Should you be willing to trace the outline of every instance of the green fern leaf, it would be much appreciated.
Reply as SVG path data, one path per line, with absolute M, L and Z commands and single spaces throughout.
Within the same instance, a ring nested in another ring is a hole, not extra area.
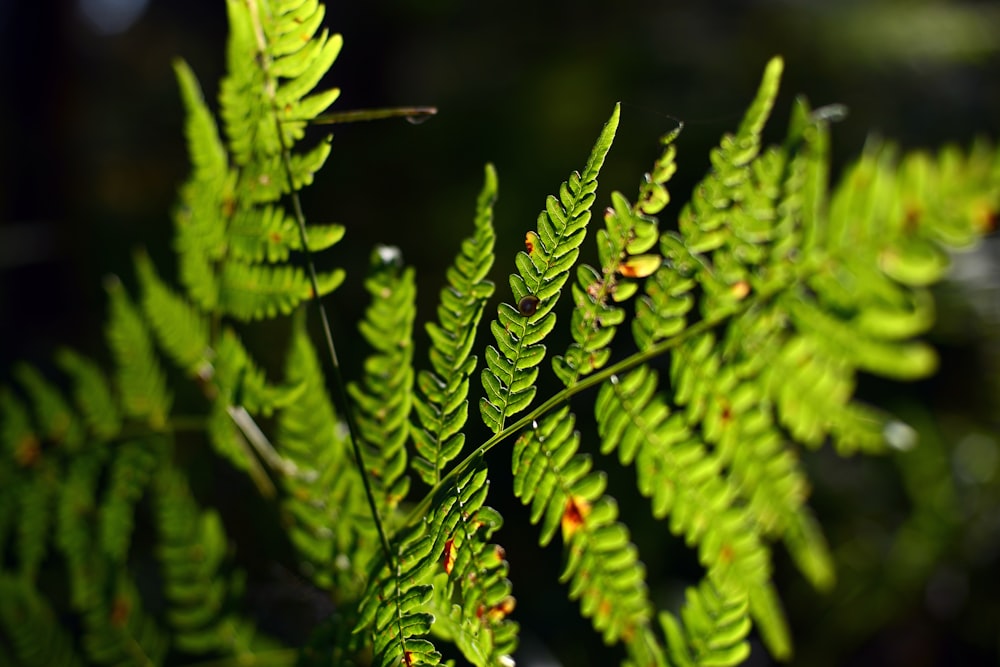
M 553 370 L 566 386 L 572 386 L 578 378 L 604 366 L 612 353 L 608 347 L 625 316 L 625 310 L 613 304 L 627 300 L 638 290 L 639 284 L 634 280 L 644 278 L 657 270 L 662 262 L 659 256 L 645 253 L 655 245 L 659 236 L 656 219 L 652 217 L 670 201 L 665 185 L 676 169 L 674 161 L 676 149 L 673 143 L 680 129 L 664 137 L 665 150 L 655 164 L 652 172 L 645 175 L 637 204 L 633 206 L 618 191 L 612 194 L 613 206 L 606 210 L 604 217 L 606 228 L 597 231 L 597 244 L 601 267 L 597 269 L 584 265 L 577 269 L 578 283 L 573 285 L 574 308 L 571 323 L 571 330 L 574 340 L 565 356 L 558 356 L 553 359 Z
M 193 168 L 191 176 L 180 192 L 180 204 L 175 214 L 175 246 L 178 253 L 180 279 L 192 300 L 206 310 L 214 309 L 218 302 L 218 282 L 215 272 L 215 265 L 225 254 L 226 219 L 233 206 L 236 173 L 229 168 L 227 155 L 212 114 L 205 103 L 196 78 L 185 62 L 177 60 L 174 66 L 186 112 L 185 130 L 188 142 L 188 149 Z
M 110 468 L 108 485 L 100 508 L 99 523 L 99 538 L 101 546 L 109 558 L 118 563 L 124 562 L 130 545 L 135 515 L 135 507 L 150 482 L 158 466 L 162 464 L 162 452 L 157 451 L 157 444 L 152 440 L 127 442 L 117 447 Z
M 180 367 L 190 375 L 204 377 L 208 372 L 210 361 L 209 327 L 206 318 L 165 284 L 158 275 L 148 255 L 140 252 L 135 258 L 137 272 L 142 290 L 142 307 L 150 326 L 165 353 Z
M 713 171 L 697 188 L 689 204 L 682 211 L 678 222 L 687 246 L 694 252 L 710 252 L 728 243 L 749 253 L 748 260 L 753 258 L 752 248 L 762 222 L 766 230 L 769 214 L 767 202 L 753 201 L 755 197 L 768 191 L 748 186 L 753 176 L 755 158 L 759 155 L 761 143 L 760 133 L 773 107 L 783 66 L 781 58 L 774 58 L 768 63 L 757 95 L 747 112 L 736 134 L 724 136 L 719 147 L 710 153 Z M 780 161 L 776 152 L 766 156 L 768 171 L 780 170 Z M 762 203 L 766 206 L 764 211 L 755 210 Z M 735 283 L 734 277 L 725 276 Z
M 547 417 L 538 425 L 524 432 L 515 443 L 513 454 L 514 493 L 526 504 L 531 504 L 531 522 L 540 524 L 540 544 L 547 544 L 561 525 L 567 560 L 561 580 L 569 583 L 569 597 L 580 600 L 582 615 L 590 617 L 607 642 L 624 641 L 633 653 L 661 652 L 658 648 L 628 646 L 634 642 L 651 640 L 654 636 L 648 632 L 652 610 L 645 583 L 644 567 L 638 560 L 636 548 L 630 541 L 628 529 L 617 521 L 617 506 L 611 498 L 603 495 L 606 482 L 603 474 L 591 471 L 590 457 L 576 453 L 580 435 L 573 431 L 574 419 L 567 407 Z
M 425 533 L 423 524 L 418 524 L 396 539 L 393 565 L 388 568 L 382 560 L 378 561 L 374 571 L 378 575 L 371 577 L 359 611 L 359 619 L 354 632 L 366 632 L 372 641 L 376 664 L 385 667 L 400 665 L 412 666 L 441 664 L 441 655 L 427 638 L 435 618 L 425 610 L 433 594 L 433 586 L 427 582 L 433 576 L 436 559 L 433 549 L 434 539 Z
M 226 151 L 219 136 L 218 129 L 213 116 L 204 101 L 201 89 L 194 74 L 185 61 L 177 59 L 174 63 L 174 68 L 179 84 L 182 100 L 187 111 L 187 119 L 185 125 L 189 154 L 193 169 L 193 180 L 197 182 L 207 182 L 222 186 L 228 174 L 228 161 Z M 223 194 L 217 190 L 216 195 Z
M 639 490 L 652 500 L 654 517 L 670 517 L 670 531 L 683 535 L 690 546 L 697 545 L 700 560 L 714 580 L 721 582 L 739 582 L 746 588 L 762 585 L 770 575 L 769 554 L 753 527 L 753 520 L 737 505 L 735 490 L 725 482 L 718 463 L 691 434 L 681 414 L 672 415 L 664 400 L 656 396 L 657 375 L 646 367 L 640 367 L 629 374 L 602 385 L 594 408 L 605 454 L 617 450 L 623 464 L 635 463 Z
M 300 302 L 316 295 L 306 272 L 286 264 L 290 251 L 303 249 L 297 222 L 275 203 L 285 194 L 308 185 L 331 151 L 328 139 L 302 153 L 292 153 L 293 144 L 303 135 L 305 123 L 335 100 L 336 90 L 304 97 L 328 69 L 339 50 L 340 37 L 316 32 L 324 10 L 316 2 L 248 4 L 231 0 L 227 4 L 230 19 L 229 72 L 220 87 L 221 112 L 235 169 L 230 169 L 213 120 L 191 71 L 181 62 L 176 67 L 188 115 L 187 128 L 195 170 L 181 193 L 181 206 L 176 217 L 181 279 L 194 303 L 208 311 L 221 307 L 223 312 L 244 321 L 290 313 Z M 336 225 L 311 226 L 307 245 L 312 251 L 330 247 L 343 235 L 343 228 Z M 320 275 L 317 281 L 319 296 L 333 291 L 343 280 L 343 271 L 337 270 Z M 273 38 L 278 45 L 274 53 L 268 48 Z
M 431 514 L 401 532 L 394 541 L 395 563 L 388 567 L 381 557 L 375 563 L 361 606 L 356 631 L 370 633 L 378 665 L 406 665 L 439 664 L 441 656 L 427 637 L 432 633 L 454 643 L 473 665 L 507 664 L 516 645 L 517 626 L 507 619 L 514 603 L 506 575 L 508 567 L 501 549 L 488 541 L 502 523 L 499 514 L 484 504 L 488 489 L 486 470 L 479 458 L 462 474 L 436 491 Z
M 26 406 L 7 386 L 0 387 L 0 434 L 5 458 L 13 462 L 20 467 L 31 466 L 37 461 L 41 452 L 41 445 L 40 440 L 31 423 L 30 415 Z
M 640 349 L 647 350 L 656 342 L 681 333 L 687 326 L 687 316 L 696 303 L 692 292 L 696 285 L 696 275 L 701 261 L 687 249 L 679 235 L 667 231 L 661 237 L 661 250 L 664 260 L 660 268 L 645 282 L 643 294 L 636 301 L 636 315 L 632 325 L 633 337 Z
M 304 310 L 294 318 L 292 340 L 286 366 L 286 381 L 302 388 L 301 396 L 279 412 L 277 443 L 280 454 L 296 466 L 297 473 L 280 478 L 288 493 L 282 505 L 290 520 L 290 539 L 300 555 L 304 572 L 323 588 L 334 587 L 348 597 L 359 594 L 359 586 L 365 575 L 365 569 L 378 545 L 356 464 L 350 452 L 346 425 L 338 421 L 327 392 L 319 360 L 306 331 Z
M 53 524 L 55 504 L 57 492 L 53 485 L 55 481 L 55 472 L 51 466 L 45 465 L 44 474 L 40 474 L 33 482 L 22 486 L 18 504 L 17 525 L 18 529 L 16 549 L 20 572 L 27 580 L 34 580 L 37 576 L 42 562 L 46 555 L 48 548 L 50 530 Z
M 64 399 L 58 389 L 45 379 L 37 369 L 26 364 L 18 364 L 13 372 L 28 394 L 35 413 L 35 423 L 39 429 L 39 434 L 50 443 L 63 446 L 71 451 L 79 448 L 83 440 L 83 429 L 79 419 Z
M 268 380 L 265 373 L 256 363 L 233 329 L 225 328 L 216 344 L 213 379 L 228 404 L 243 406 L 251 413 L 269 416 L 277 409 L 287 406 L 300 397 L 304 390 L 302 386 L 290 384 L 275 385 Z
M 569 274 L 579 255 L 579 247 L 584 239 L 597 184 L 597 177 L 617 129 L 620 109 L 618 105 L 599 136 L 582 175 L 574 172 L 560 188 L 558 197 L 549 196 L 544 211 L 538 215 L 536 232 L 529 236 L 528 252 L 519 252 L 516 258 L 518 273 L 510 276 L 510 284 L 518 309 L 503 303 L 498 309 L 498 318 L 490 325 L 498 347 L 487 347 L 485 368 L 481 377 L 486 396 L 480 400 L 480 410 L 484 423 L 495 433 L 502 431 L 508 417 L 525 410 L 535 396 L 538 367 L 545 355 L 543 340 L 555 325 L 555 315 L 552 311 Z
M 668 612 L 661 614 L 660 621 L 667 639 L 671 664 L 681 667 L 727 667 L 741 664 L 750 656 L 750 647 L 747 640 L 751 627 L 749 615 L 749 601 L 745 592 L 739 589 L 721 590 L 706 581 L 697 588 L 688 588 L 682 615 L 683 623 Z
M 150 333 L 144 321 L 119 282 L 114 279 L 107 281 L 106 286 L 110 299 L 110 318 L 106 328 L 106 336 L 116 362 L 118 387 L 122 400 L 124 413 L 128 416 L 145 419 L 151 427 L 158 430 L 165 427 L 171 404 L 171 397 L 151 339 Z
M 70 463 L 59 491 L 55 542 L 65 561 L 69 577 L 70 603 L 74 610 L 82 612 L 104 604 L 109 573 L 109 564 L 97 547 L 95 537 L 98 532 L 97 489 L 100 476 L 103 471 L 103 463 L 97 456 L 76 456 Z
M 417 455 L 411 465 L 427 484 L 434 485 L 440 481 L 443 468 L 461 452 L 465 439 L 462 429 L 467 420 L 469 379 L 478 360 L 469 354 L 475 339 L 475 333 L 487 299 L 493 294 L 494 284 L 486 279 L 494 259 L 493 203 L 496 197 L 497 184 L 495 171 L 491 165 L 487 165 L 484 185 L 477 203 L 474 235 L 464 241 L 452 267 L 447 272 L 449 286 L 441 291 L 437 323 L 429 323 L 426 328 L 431 341 L 430 359 L 433 371 L 422 371 L 417 378 L 419 391 L 413 406 L 420 421 L 411 428 Z
M 103 464 L 99 457 L 83 454 L 72 459 L 59 492 L 56 541 L 69 570 L 70 598 L 72 606 L 80 615 L 83 628 L 83 646 L 90 664 L 115 664 L 155 665 L 161 664 L 168 648 L 166 638 L 153 620 L 142 610 L 142 601 L 121 562 L 113 563 L 103 554 L 98 541 L 98 525 L 95 496 Z M 120 526 L 126 546 L 130 535 L 132 507 L 121 509 L 128 516 L 129 527 Z
M 430 553 L 440 564 L 440 570 L 434 578 L 434 597 L 432 601 L 435 613 L 434 633 L 454 643 L 470 663 L 480 666 L 506 664 L 517 645 L 517 625 L 508 618 L 515 605 L 503 549 L 489 541 L 503 523 L 500 514 L 484 504 L 488 490 L 487 469 L 480 458 L 471 467 L 460 475 L 453 483 L 439 489 L 434 504 L 434 515 L 427 518 L 427 532 L 435 537 Z
M 225 264 L 220 279 L 220 308 L 237 319 L 246 321 L 264 318 L 275 318 L 278 314 L 287 315 L 302 302 L 315 297 L 308 275 L 300 268 L 284 265 L 274 267 L 230 261 Z M 318 275 L 319 297 L 333 292 L 343 281 L 344 271 L 336 270 Z
M 264 467 L 254 451 L 254 446 L 248 441 L 235 419 L 236 415 L 241 415 L 242 408 L 227 405 L 222 401 L 216 401 L 208 417 L 207 434 L 215 452 L 229 461 L 235 468 L 246 472 L 264 497 L 272 497 L 274 493 L 274 486 Z
M 266 262 L 275 263 L 287 261 L 291 251 L 302 250 L 301 239 L 296 221 L 281 208 L 273 206 L 239 208 L 234 214 L 227 229 L 229 251 L 234 259 L 254 263 Z M 309 250 L 314 253 L 331 247 L 343 237 L 345 230 L 343 225 L 311 225 L 308 229 Z
M 99 440 L 107 441 L 119 434 L 121 427 L 121 417 L 117 403 L 111 392 L 107 379 L 95 363 L 67 348 L 63 348 L 56 352 L 56 362 L 73 380 L 75 402 L 92 434 Z
M 413 269 L 402 268 L 399 249 L 380 245 L 372 253 L 370 274 L 364 285 L 371 296 L 371 302 L 359 327 L 363 337 L 376 352 L 365 360 L 362 383 L 349 385 L 348 390 L 355 403 L 365 465 L 378 474 L 372 480 L 377 504 L 381 510 L 393 510 L 408 494 L 409 478 L 405 476 L 407 457 L 405 446 L 409 436 L 413 386 L 412 333 L 416 313 Z
M 28 581 L 0 572 L 0 599 L 4 600 L 0 607 L 0 626 L 4 631 L 4 635 L 17 660 L 16 664 L 26 667 L 48 667 L 54 665 L 64 665 L 68 667 L 76 667 L 84 664 L 75 651 L 72 639 L 45 598 Z
M 110 606 L 100 606 L 87 610 L 84 615 L 84 647 L 91 663 L 113 665 L 129 664 L 152 667 L 162 663 L 167 651 L 167 641 L 153 621 L 142 612 L 141 601 L 135 586 L 126 576 L 122 575 L 115 580 Z
M 324 11 L 323 6 L 313 0 L 290 2 L 263 2 L 252 7 L 235 0 L 228 0 L 227 5 L 231 27 L 228 51 L 228 76 L 223 80 L 220 97 L 227 136 L 237 165 L 249 165 L 263 157 L 278 155 L 303 136 L 306 123 L 327 108 L 340 94 L 336 89 L 310 95 L 334 62 L 342 45 L 342 37 L 323 31 L 317 35 Z M 304 171 L 293 172 L 293 180 L 303 180 Z
M 167 618 L 172 629 L 176 649 L 191 654 L 222 653 L 244 661 L 255 660 L 254 654 L 261 647 L 252 624 L 227 608 L 232 585 L 220 572 L 227 549 L 226 540 L 219 514 L 200 510 L 191 495 L 183 475 L 174 468 L 167 468 L 156 475 L 156 514 L 159 539 L 158 554 L 164 577 L 164 589 L 168 605 Z

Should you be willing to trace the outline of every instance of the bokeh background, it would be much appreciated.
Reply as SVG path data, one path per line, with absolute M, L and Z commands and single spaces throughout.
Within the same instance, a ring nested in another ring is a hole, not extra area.
M 329 82 L 344 89 L 335 109 L 421 104 L 438 106 L 438 116 L 416 127 L 400 120 L 336 127 L 331 160 L 305 198 L 310 219 L 346 223 L 349 237 L 324 260 L 348 268 L 349 282 L 330 298 L 337 340 L 350 375 L 365 352 L 352 326 L 364 308 L 362 280 L 372 244 L 393 242 L 419 271 L 421 320 L 430 319 L 444 270 L 468 228 L 485 161 L 496 163 L 499 175 L 497 298 L 508 298 L 506 275 L 547 194 L 582 163 L 615 101 L 622 101 L 622 126 L 601 180 L 600 205 L 614 188 L 632 197 L 662 134 L 685 122 L 666 225 L 708 165 L 708 151 L 722 133 L 736 127 L 770 55 L 783 54 L 787 72 L 768 136 L 781 138 L 792 97 L 803 92 L 815 106 L 843 102 L 850 115 L 834 128 L 835 174 L 874 137 L 890 138 L 908 149 L 1000 136 L 1000 2 L 783 0 L 675 2 L 384 0 L 330 3 L 326 24 L 347 39 Z M 18 358 L 45 365 L 56 346 L 67 343 L 102 358 L 103 275 L 114 272 L 132 285 L 130 252 L 146 246 L 165 275 L 173 275 L 170 210 L 187 168 L 172 58 L 187 58 L 213 100 L 224 62 L 225 10 L 222 0 L 0 0 L 0 378 Z M 804 455 L 815 481 L 813 501 L 841 567 L 837 589 L 825 595 L 809 590 L 778 550 L 777 575 L 796 638 L 796 665 L 996 665 L 1000 651 L 1000 451 L 997 439 L 1000 375 L 1000 269 L 996 239 L 988 239 L 978 251 L 957 255 L 950 281 L 938 290 L 940 322 L 930 337 L 941 349 L 941 371 L 933 380 L 901 386 L 864 378 L 860 390 L 866 398 L 894 410 L 921 432 L 921 445 L 910 453 L 877 459 L 840 459 L 826 452 Z M 510 486 L 498 472 L 493 497 L 508 521 L 499 539 L 507 547 L 524 634 L 522 664 L 604 665 L 618 661 L 564 598 L 557 550 L 540 551 L 522 509 L 504 499 Z M 237 556 L 250 572 L 251 611 L 265 629 L 299 642 L 303 623 L 286 621 L 316 612 L 315 599 L 296 585 L 280 535 L 261 534 L 254 514 L 267 511 L 235 480 L 207 494 L 232 520 Z M 656 599 L 670 607 L 699 574 L 692 558 L 650 515 L 643 501 L 621 491 L 619 501 L 641 549 Z M 266 328 L 246 334 L 280 364 L 280 345 Z M 619 489 L 627 489 L 631 475 L 604 461 Z M 770 664 L 757 645 L 750 663 Z M 510 451 L 495 455 L 499 471 Z

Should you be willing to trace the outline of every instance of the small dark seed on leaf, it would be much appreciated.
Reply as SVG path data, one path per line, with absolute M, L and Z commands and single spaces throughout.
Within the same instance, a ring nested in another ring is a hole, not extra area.
M 520 299 L 517 307 L 520 314 L 525 317 L 529 317 L 535 313 L 540 303 L 540 300 L 537 296 L 529 294 Z

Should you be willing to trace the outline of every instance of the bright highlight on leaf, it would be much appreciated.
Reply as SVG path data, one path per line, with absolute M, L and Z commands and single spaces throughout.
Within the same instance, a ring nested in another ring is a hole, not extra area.
M 619 265 L 618 271 L 624 278 L 646 278 L 657 270 L 661 264 L 661 258 L 657 255 L 637 255 L 630 257 Z
M 446 540 L 443 559 L 443 567 L 446 573 L 450 575 L 454 567 L 455 559 L 455 549 L 454 538 Z

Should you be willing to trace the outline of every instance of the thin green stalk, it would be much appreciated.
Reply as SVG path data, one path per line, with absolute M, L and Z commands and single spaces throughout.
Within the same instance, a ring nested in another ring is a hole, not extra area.
M 459 476 L 476 460 L 501 442 L 511 437 L 575 395 L 607 380 L 613 376 L 628 371 L 665 353 L 691 338 L 713 329 L 733 317 L 745 313 L 771 297 L 774 293 L 765 293 L 743 302 L 739 307 L 694 324 L 675 336 L 663 340 L 645 350 L 636 353 L 559 391 L 513 424 L 505 427 L 486 441 L 467 456 L 435 485 L 408 515 L 401 528 L 408 526 L 427 512 L 431 501 L 440 488 L 453 478 Z

